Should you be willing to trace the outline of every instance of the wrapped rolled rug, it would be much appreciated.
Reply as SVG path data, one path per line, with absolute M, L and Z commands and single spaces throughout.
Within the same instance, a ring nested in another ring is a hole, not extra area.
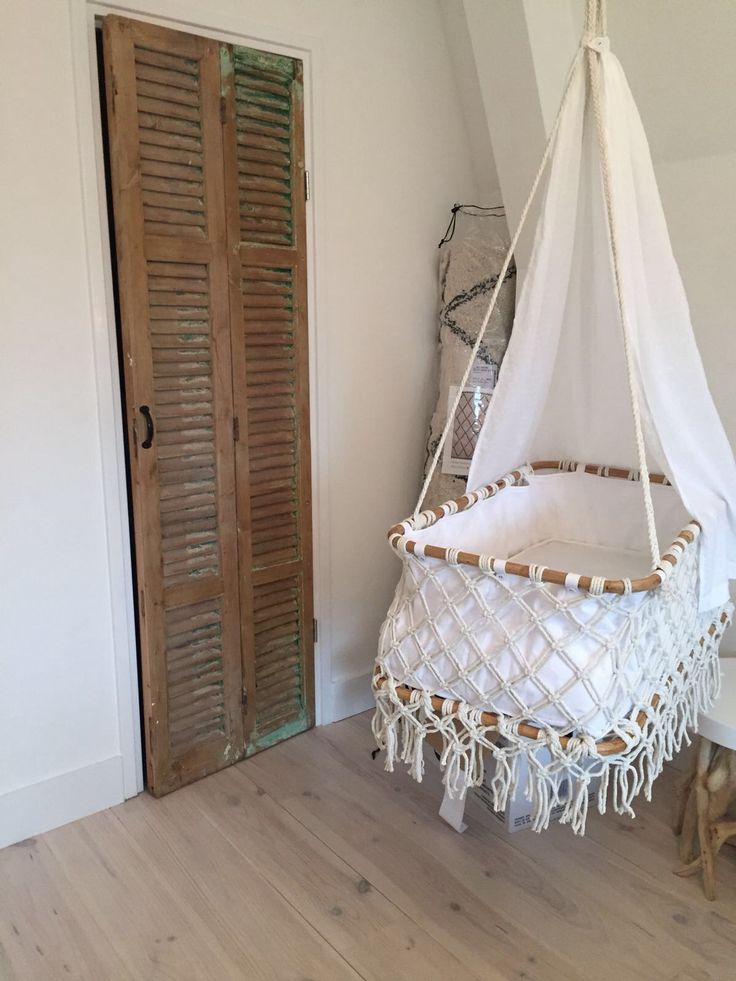
M 467 213 L 461 208 L 452 240 L 441 246 L 439 269 L 439 387 L 438 400 L 430 424 L 427 445 L 427 466 L 431 460 L 447 422 L 449 402 L 453 399 L 479 332 L 483 314 L 496 283 L 509 246 L 509 239 L 504 218 L 496 215 Z M 512 263 L 506 271 L 495 308 L 475 358 L 474 370 L 467 382 L 467 397 L 456 417 L 454 437 L 448 441 L 445 458 L 435 471 L 427 493 L 427 500 L 437 504 L 464 493 L 468 468 L 479 430 L 507 347 L 513 321 L 516 280 L 516 268 Z

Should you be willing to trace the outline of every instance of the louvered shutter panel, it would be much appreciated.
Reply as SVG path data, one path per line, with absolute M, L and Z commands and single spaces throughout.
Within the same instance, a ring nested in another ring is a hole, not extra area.
M 232 388 L 220 96 L 219 45 L 209 40 L 116 17 L 106 17 L 103 28 L 112 177 L 135 534 L 148 785 L 158 795 L 234 761 L 243 753 L 242 676 L 237 562 Z M 148 406 L 155 428 L 151 448 L 143 448 L 148 426 L 140 407 Z
M 243 48 L 223 46 L 221 51 L 225 120 L 224 127 L 234 369 L 234 397 L 241 435 L 236 447 L 243 617 L 244 674 L 247 695 L 246 752 L 251 753 L 313 724 L 313 610 L 309 418 L 302 63 L 298 60 Z

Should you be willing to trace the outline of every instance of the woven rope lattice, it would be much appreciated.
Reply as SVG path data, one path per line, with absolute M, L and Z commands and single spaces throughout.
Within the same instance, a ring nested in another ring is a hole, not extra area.
M 660 590 L 626 596 L 587 593 L 521 577 L 487 573 L 478 568 L 406 555 L 398 590 L 381 635 L 381 668 L 391 677 L 406 685 L 461 700 L 472 708 L 488 708 L 512 718 L 567 733 L 575 730 L 597 736 L 618 730 L 632 710 L 643 709 L 671 670 L 671 651 L 680 652 L 697 641 L 697 548 L 692 547 Z
M 718 641 L 731 607 L 698 613 L 699 525 L 692 523 L 677 537 L 649 580 L 609 582 L 601 577 L 555 572 L 560 582 L 546 581 L 551 571 L 534 564 L 522 575 L 507 570 L 523 568 L 487 555 L 471 556 L 453 547 L 435 550 L 408 537 L 470 507 L 494 508 L 498 495 L 536 468 L 523 467 L 491 485 L 408 520 L 390 531 L 391 542 L 403 563 L 401 579 L 381 632 L 374 690 L 377 706 L 373 727 L 378 744 L 387 750 L 387 768 L 402 759 L 419 780 L 423 771 L 422 744 L 429 732 L 441 736 L 445 787 L 453 796 L 483 781 L 484 753 L 495 758 L 494 792 L 499 808 L 517 788 L 517 761 L 523 753 L 530 767 L 525 792 L 533 800 L 535 828 L 545 828 L 554 808 L 564 803 L 561 820 L 570 822 L 576 832 L 584 831 L 590 780 L 600 776 L 599 809 L 605 809 L 611 774 L 613 808 L 631 814 L 631 800 L 643 789 L 647 795 L 664 762 L 676 752 L 718 690 Z M 583 469 L 611 479 L 637 480 L 638 473 L 588 465 Z M 581 469 L 574 461 L 540 465 L 563 471 Z M 619 745 L 614 756 L 601 748 L 606 741 Z M 567 785 L 573 791 L 561 802 L 559 787 Z

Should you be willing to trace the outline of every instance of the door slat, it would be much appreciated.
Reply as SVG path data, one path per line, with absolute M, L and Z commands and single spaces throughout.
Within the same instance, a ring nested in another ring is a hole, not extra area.
M 242 676 L 232 423 L 233 418 L 222 138 L 219 116 L 219 46 L 216 42 L 109 15 L 103 25 L 109 127 L 136 550 L 148 788 L 157 796 L 228 764 L 243 755 Z M 148 405 L 156 428 L 151 449 L 141 446 L 147 427 L 139 406 Z

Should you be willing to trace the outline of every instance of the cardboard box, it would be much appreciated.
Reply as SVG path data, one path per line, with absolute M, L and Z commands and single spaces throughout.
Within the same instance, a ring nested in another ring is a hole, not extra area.
M 486 766 L 484 782 L 481 786 L 472 789 L 472 793 L 476 801 L 504 825 L 506 831 L 511 833 L 532 827 L 532 804 L 524 797 L 528 771 L 528 765 L 524 756 L 520 756 L 518 763 L 518 789 L 513 799 L 509 801 L 505 810 L 497 811 L 493 809 L 493 794 L 490 786 L 495 772 L 495 761 L 490 754 L 486 757 Z M 566 778 L 561 778 L 560 795 L 561 803 L 552 809 L 550 823 L 555 821 L 562 815 L 569 792 Z M 600 785 L 600 778 L 593 778 L 590 783 L 588 796 L 589 806 L 593 805 Z M 550 761 L 550 754 L 545 748 L 539 751 L 540 762 L 544 763 Z

